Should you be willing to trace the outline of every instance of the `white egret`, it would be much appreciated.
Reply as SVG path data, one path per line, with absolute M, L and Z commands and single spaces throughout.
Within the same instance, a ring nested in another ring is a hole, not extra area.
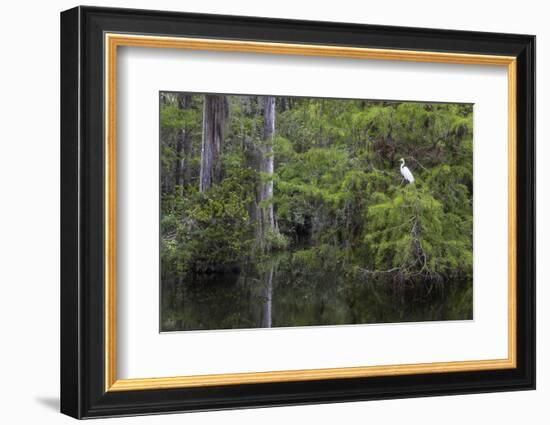
M 403 177 L 407 182 L 409 184 L 415 183 L 414 182 L 414 177 L 408 167 L 403 164 L 405 164 L 405 160 L 401 157 L 400 162 L 401 160 L 400 171 Z

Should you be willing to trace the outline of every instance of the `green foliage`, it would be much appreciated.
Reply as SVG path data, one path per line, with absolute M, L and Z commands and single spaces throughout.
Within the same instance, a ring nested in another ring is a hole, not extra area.
M 266 251 L 270 252 L 273 251 L 278 251 L 287 249 L 289 245 L 289 241 L 287 237 L 283 234 L 276 230 L 271 228 L 268 228 L 264 235 L 265 239 L 266 247 Z
M 372 270 L 396 269 L 406 277 L 423 276 L 435 278 L 441 275 L 449 276 L 458 272 L 471 274 L 471 232 L 462 233 L 467 226 L 454 214 L 447 216 L 441 202 L 435 199 L 426 187 L 408 186 L 397 189 L 391 198 L 381 194 L 377 195 L 380 202 L 368 208 L 366 219 L 367 223 L 364 237 L 365 247 L 372 255 Z
M 210 191 L 201 193 L 197 191 L 187 193 L 188 197 L 162 198 L 165 209 L 171 204 L 173 210 L 164 213 L 161 222 L 161 261 L 166 270 L 176 270 L 179 274 L 190 271 L 201 272 L 216 272 L 232 266 L 248 256 L 253 242 L 254 229 L 248 211 L 255 178 L 254 172 L 249 169 L 244 169 L 221 181 L 220 185 L 214 186 Z
M 261 98 L 256 96 L 229 96 L 230 113 L 228 127 L 222 147 L 222 181 L 203 194 L 197 191 L 201 148 L 202 96 L 193 96 L 191 108 L 182 110 L 171 99 L 161 106 L 161 172 L 163 185 L 161 207 L 161 249 L 163 273 L 176 273 L 215 271 L 257 256 L 258 219 L 255 211 L 273 203 L 276 226 L 260 232 L 265 252 L 286 251 L 289 255 L 287 263 L 299 272 L 301 268 L 325 272 L 337 264 L 353 273 L 396 275 L 407 281 L 448 279 L 454 276 L 471 277 L 472 273 L 473 107 L 468 105 L 301 98 L 278 98 L 275 134 L 273 141 L 274 175 L 259 172 L 257 155 L 265 146 L 262 140 L 263 122 Z M 183 159 L 191 175 L 181 186 L 172 184 L 175 166 Z M 258 187 L 272 180 L 274 187 L 273 200 L 257 202 Z M 399 168 L 399 158 L 403 158 L 415 177 L 415 185 L 403 184 Z M 187 154 L 177 152 L 176 135 L 183 129 L 190 135 Z

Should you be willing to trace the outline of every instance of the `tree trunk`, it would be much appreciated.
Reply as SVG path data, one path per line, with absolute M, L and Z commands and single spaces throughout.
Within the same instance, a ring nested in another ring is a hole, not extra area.
M 174 184 L 182 186 L 189 183 L 190 171 L 189 163 L 190 153 L 190 131 L 184 127 L 177 132 L 176 151 L 177 160 L 174 164 Z M 185 110 L 190 108 L 192 99 L 191 95 L 188 95 L 179 93 L 177 96 L 177 102 L 179 110 Z
M 273 180 L 272 180 L 274 169 L 273 140 L 275 129 L 275 97 L 267 95 L 264 99 L 264 110 L 263 115 L 264 119 L 263 138 L 263 142 L 261 151 L 260 166 L 260 171 L 262 174 L 262 179 L 265 180 L 261 185 L 259 200 L 261 202 L 268 202 L 267 205 L 263 205 L 260 209 L 261 213 L 261 222 L 264 232 L 269 228 L 274 229 L 275 223 L 273 205 L 271 201 L 273 196 Z
M 213 184 L 218 184 L 221 180 L 221 147 L 223 142 L 224 132 L 228 115 L 228 104 L 226 96 L 209 95 L 204 96 L 203 115 L 203 122 L 200 175 L 199 190 L 203 192 L 211 188 Z

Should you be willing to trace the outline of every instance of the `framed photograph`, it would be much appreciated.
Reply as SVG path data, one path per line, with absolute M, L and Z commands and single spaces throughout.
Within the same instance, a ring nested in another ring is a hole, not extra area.
M 61 363 L 61 412 L 79 418 L 531 389 L 535 388 L 535 36 L 119 9 L 79 7 L 61 13 L 61 192 L 62 196 Z

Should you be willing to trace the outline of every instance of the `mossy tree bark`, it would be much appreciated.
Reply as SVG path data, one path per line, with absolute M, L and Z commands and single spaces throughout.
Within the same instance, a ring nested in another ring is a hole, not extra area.
M 213 184 L 218 184 L 221 180 L 221 148 L 223 141 L 228 114 L 228 102 L 226 96 L 212 95 L 206 95 L 204 99 L 203 112 L 203 123 L 200 172 L 199 191 L 204 192 L 211 188 Z

